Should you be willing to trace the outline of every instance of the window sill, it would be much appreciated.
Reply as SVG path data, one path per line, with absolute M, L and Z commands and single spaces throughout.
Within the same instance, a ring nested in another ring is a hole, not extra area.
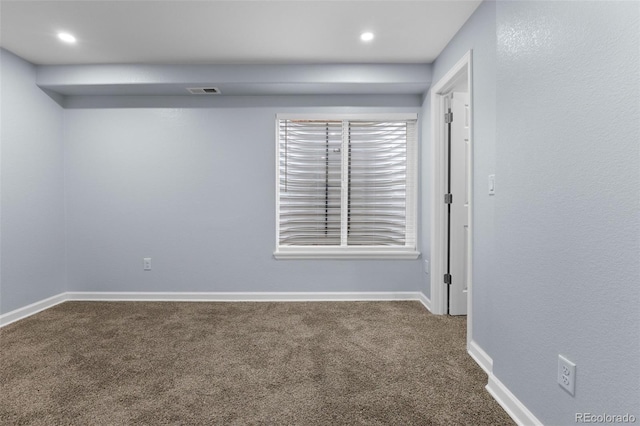
M 286 259 L 324 259 L 347 260 L 355 260 L 359 259 L 370 260 L 415 260 L 420 256 L 420 252 L 415 250 L 409 249 L 392 250 L 376 248 L 364 249 L 348 249 L 332 248 L 328 249 L 316 248 L 312 249 L 302 248 L 279 248 L 274 253 L 274 258 L 279 260 Z

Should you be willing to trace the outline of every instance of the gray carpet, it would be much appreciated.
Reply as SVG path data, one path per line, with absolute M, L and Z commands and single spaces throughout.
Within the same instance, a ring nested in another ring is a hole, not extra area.
M 44 425 L 215 424 L 233 425 L 256 424 L 476 425 L 505 425 L 514 423 L 484 389 L 487 377 L 465 352 L 465 319 L 431 315 L 417 302 L 227 303 L 67 302 L 0 329 L 0 423 Z

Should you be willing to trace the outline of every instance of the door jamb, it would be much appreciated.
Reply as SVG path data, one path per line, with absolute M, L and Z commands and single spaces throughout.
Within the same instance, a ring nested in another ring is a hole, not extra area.
M 442 315 L 447 313 L 446 289 L 443 278 L 445 271 L 446 227 L 446 214 L 444 200 L 446 184 L 445 150 L 446 139 L 444 118 L 444 95 L 451 91 L 462 75 L 466 73 L 467 77 L 469 96 L 469 128 L 470 157 L 468 178 L 469 198 L 469 221 L 470 235 L 467 271 L 467 281 L 468 285 L 467 298 L 467 343 L 471 342 L 472 306 L 472 290 L 473 216 L 473 97 L 472 74 L 472 52 L 470 49 L 431 89 L 431 185 L 431 262 L 432 268 L 430 280 L 431 294 L 431 313 Z

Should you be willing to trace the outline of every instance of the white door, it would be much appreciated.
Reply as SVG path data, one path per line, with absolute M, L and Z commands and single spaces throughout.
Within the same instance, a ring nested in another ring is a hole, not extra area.
M 452 194 L 450 206 L 449 239 L 450 248 L 449 253 L 449 271 L 451 278 L 451 283 L 449 287 L 449 315 L 467 315 L 468 266 L 470 234 L 469 225 L 469 182 L 470 164 L 469 119 L 469 97 L 468 93 L 453 92 L 450 98 L 450 107 L 452 115 L 451 130 L 450 165 L 450 193 Z

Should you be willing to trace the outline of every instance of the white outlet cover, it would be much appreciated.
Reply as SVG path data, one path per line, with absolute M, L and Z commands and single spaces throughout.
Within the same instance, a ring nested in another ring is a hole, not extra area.
M 559 354 L 558 359 L 558 368 L 557 381 L 559 385 L 572 395 L 575 395 L 576 366 L 576 365 L 563 356 Z
M 429 274 L 429 262 L 428 260 L 424 260 L 423 265 L 423 270 L 425 274 Z

